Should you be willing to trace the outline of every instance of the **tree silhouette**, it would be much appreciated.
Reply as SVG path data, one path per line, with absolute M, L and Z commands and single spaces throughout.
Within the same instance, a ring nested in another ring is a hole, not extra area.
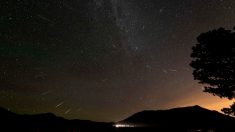
M 231 30 L 227 30 L 223 28 L 221 28 L 200 34 L 197 39 L 198 43 L 192 47 L 192 54 L 191 52 L 192 61 L 189 65 L 194 68 L 193 75 L 195 80 L 199 80 L 199 83 L 204 84 L 204 91 L 218 96 L 222 98 L 226 98 L 231 99 L 235 98 L 235 32 Z M 225 108 L 221 110 L 227 114 L 235 115 L 235 103 L 229 108 Z
M 234 101 L 233 105 L 230 106 L 230 108 L 223 108 L 222 111 L 223 112 L 228 115 L 230 115 L 235 116 L 235 103 Z

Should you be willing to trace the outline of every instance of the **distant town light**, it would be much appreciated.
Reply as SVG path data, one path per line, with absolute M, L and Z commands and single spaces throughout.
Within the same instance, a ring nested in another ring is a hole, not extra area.
M 114 124 L 114 127 L 119 128 L 134 127 L 134 125 L 126 124 Z

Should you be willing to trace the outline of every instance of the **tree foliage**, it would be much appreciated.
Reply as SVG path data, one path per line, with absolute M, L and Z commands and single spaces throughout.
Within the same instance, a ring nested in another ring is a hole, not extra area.
M 230 106 L 230 108 L 223 108 L 222 111 L 223 112 L 228 115 L 230 115 L 235 116 L 235 103 L 234 101 L 233 105 Z
M 194 68 L 193 75 L 195 80 L 199 80 L 199 83 L 204 84 L 204 92 L 208 92 L 214 95 L 216 95 L 222 98 L 226 98 L 231 99 L 235 98 L 235 32 L 232 30 L 227 30 L 223 28 L 221 28 L 200 34 L 197 39 L 198 43 L 194 46 L 193 46 L 191 55 L 192 61 L 190 65 Z M 227 109 L 235 110 L 231 108 Z

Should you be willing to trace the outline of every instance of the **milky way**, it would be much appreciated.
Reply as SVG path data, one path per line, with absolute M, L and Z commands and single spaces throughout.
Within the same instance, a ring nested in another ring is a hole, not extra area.
M 196 37 L 203 32 L 221 27 L 232 29 L 235 19 L 235 1 L 231 0 L 186 0 L 115 0 L 70 0 L 47 1 L 39 0 L 35 1 L 21 0 L 15 1 L 1 0 L 0 5 L 0 61 L 0 105 L 18 113 L 32 114 L 46 112 L 51 112 L 63 117 L 73 119 L 87 119 L 101 121 L 114 121 L 121 120 L 135 112 L 147 109 L 164 109 L 174 107 L 198 104 L 211 109 L 219 109 L 229 103 L 214 96 L 202 92 L 202 87 L 193 80 L 192 71 L 189 65 L 191 48 L 196 42 Z

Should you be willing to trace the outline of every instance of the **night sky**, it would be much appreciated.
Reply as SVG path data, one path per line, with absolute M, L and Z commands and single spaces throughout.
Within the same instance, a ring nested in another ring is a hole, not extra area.
M 119 121 L 138 111 L 153 109 L 166 109 L 174 107 L 193 105 L 200 105 L 207 108 L 219 110 L 224 106 L 230 105 L 228 101 L 202 92 L 202 86 L 193 80 L 192 69 L 189 65 L 190 61 L 191 47 L 197 43 L 196 38 L 200 33 L 221 27 L 232 29 L 235 21 L 235 0 L 229 0 L 53 0 L 49 1 L 39 0 L 0 0 L 0 106 L 15 112 L 25 114 L 32 114 L 50 112 L 69 119 L 87 119 L 97 121 Z

